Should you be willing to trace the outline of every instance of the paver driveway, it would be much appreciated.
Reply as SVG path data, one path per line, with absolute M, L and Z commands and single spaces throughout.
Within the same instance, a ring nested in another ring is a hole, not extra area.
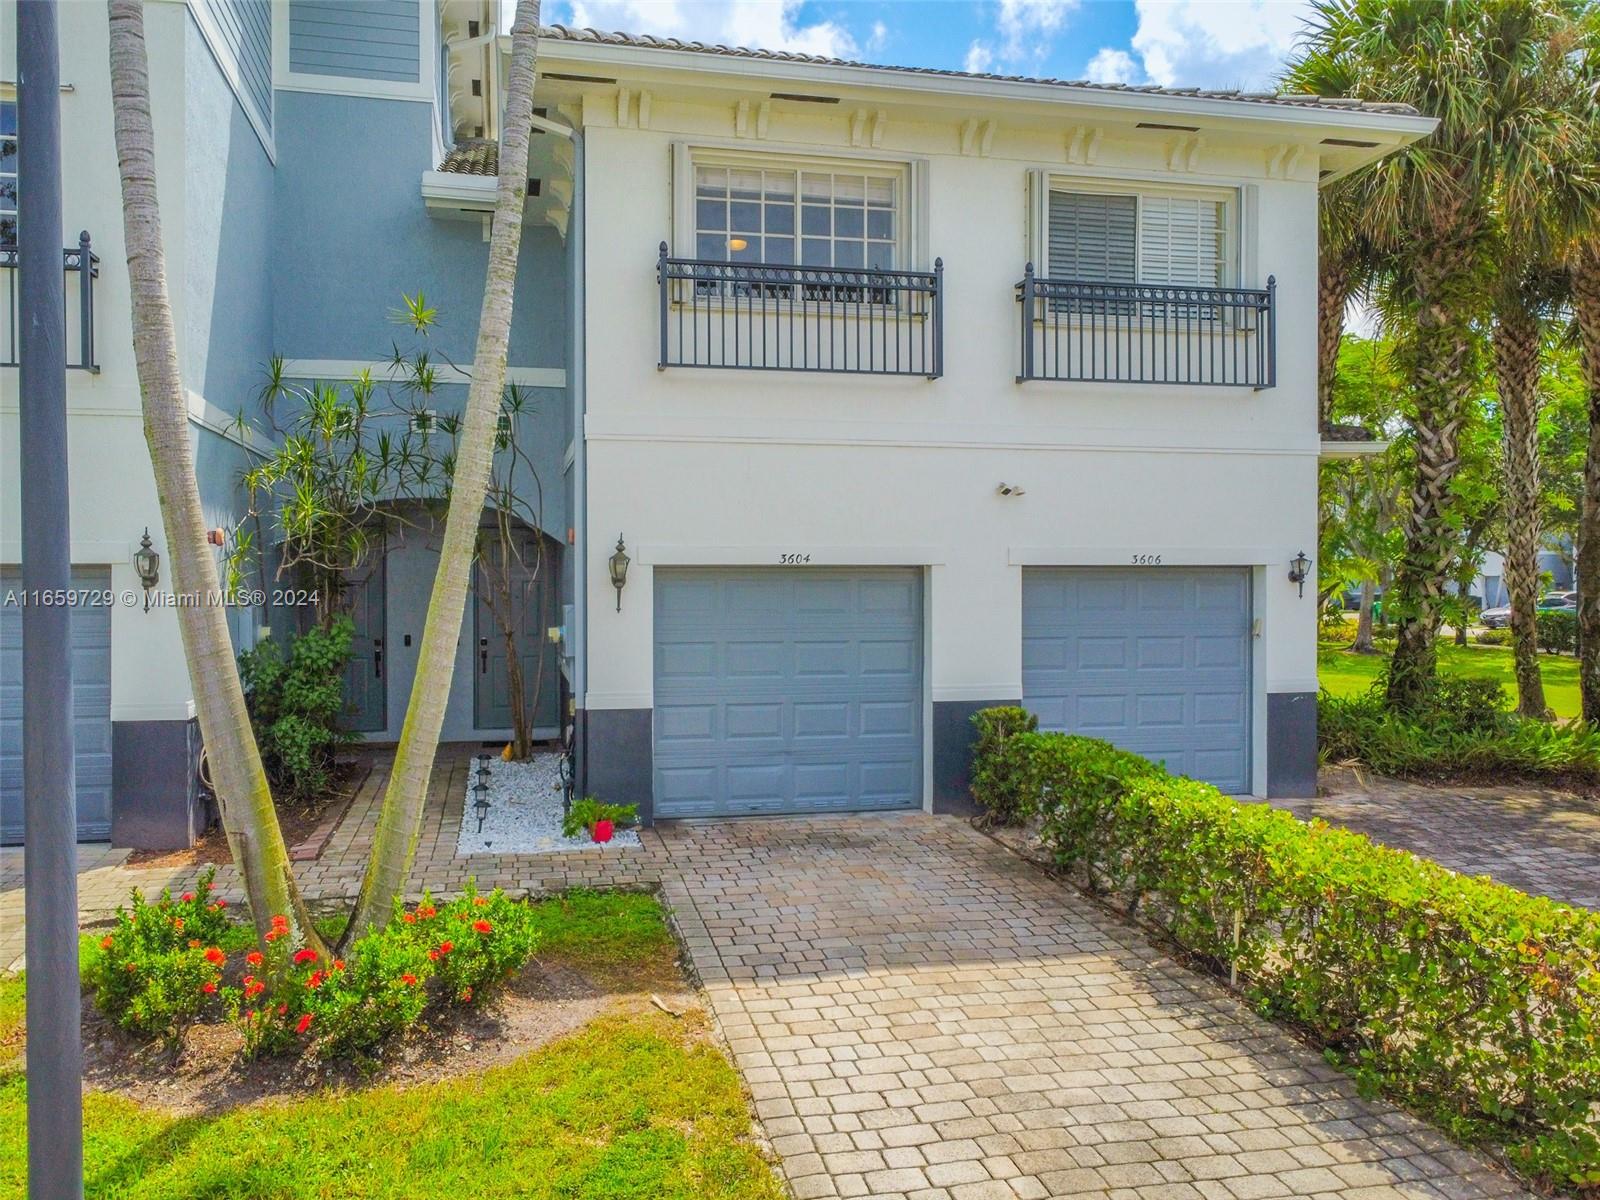
M 1388 1105 L 1361 1101 L 1345 1077 L 1213 984 L 1157 953 L 1139 934 L 956 819 L 911 815 L 662 825 L 666 886 L 717 1014 L 797 1196 L 921 1197 L 978 1200 L 994 1197 L 1252 1198 L 1257 1197 L 1468 1197 L 1524 1194 L 1484 1160 Z

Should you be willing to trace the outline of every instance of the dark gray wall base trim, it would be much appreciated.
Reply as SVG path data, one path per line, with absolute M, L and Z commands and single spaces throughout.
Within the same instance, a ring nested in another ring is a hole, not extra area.
M 1318 749 L 1317 744 L 1317 692 L 1312 692 L 1271 693 L 1267 697 L 1267 797 L 1275 799 L 1311 798 L 1317 794 Z
M 210 807 L 199 790 L 197 771 L 201 742 L 197 720 L 114 721 L 112 727 L 112 805 L 111 840 L 115 846 L 157 850 L 189 848 L 210 823 Z
M 979 701 L 934 701 L 932 707 L 933 813 L 966 816 L 975 815 L 978 810 L 969 793 L 971 756 L 976 733 L 972 723 L 972 715 L 983 709 L 1001 705 L 1021 705 L 1019 698 Z
M 593 795 L 608 803 L 637 803 L 641 825 L 653 825 L 653 708 L 578 710 L 575 718 L 579 750 L 579 795 Z

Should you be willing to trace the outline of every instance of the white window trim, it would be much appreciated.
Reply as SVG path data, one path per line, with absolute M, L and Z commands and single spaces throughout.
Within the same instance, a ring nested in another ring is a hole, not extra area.
M 1051 278 L 1048 257 L 1048 195 L 1052 191 L 1132 196 L 1141 201 L 1135 228 L 1136 282 L 1139 278 L 1139 255 L 1142 242 L 1142 197 L 1157 197 L 1217 200 L 1225 205 L 1222 225 L 1225 237 L 1224 278 L 1220 287 L 1233 288 L 1248 286 L 1239 281 L 1250 278 L 1254 271 L 1246 271 L 1251 259 L 1246 253 L 1246 224 L 1243 219 L 1246 197 L 1240 188 L 1205 184 L 1186 185 L 1152 181 L 1093 178 L 1035 169 L 1031 174 L 1029 205 L 1029 257 L 1039 278 Z
M 274 0 L 274 88 L 282 90 L 437 103 L 436 79 L 439 33 L 436 10 L 430 0 L 417 0 L 419 15 L 418 79 L 414 82 L 355 78 L 293 71 L 291 67 L 289 42 L 290 0 Z
M 270 161 L 276 166 L 276 154 L 274 132 L 276 119 L 275 104 L 276 78 L 281 57 L 278 45 L 278 32 L 280 24 L 287 19 L 287 12 L 280 13 L 278 3 L 274 4 L 272 12 L 272 61 L 269 71 L 270 112 L 261 113 L 245 85 L 239 65 L 209 10 L 202 0 L 188 0 L 187 7 L 211 53 Z
M 893 175 L 899 179 L 896 208 L 896 270 L 932 271 L 926 226 L 928 173 L 926 160 L 807 152 L 784 149 L 752 150 L 713 144 L 677 142 L 671 146 L 671 207 L 672 227 L 666 239 L 674 257 L 696 258 L 695 168 L 702 165 L 737 168 Z M 797 192 L 796 233 L 796 258 L 800 257 L 799 201 Z

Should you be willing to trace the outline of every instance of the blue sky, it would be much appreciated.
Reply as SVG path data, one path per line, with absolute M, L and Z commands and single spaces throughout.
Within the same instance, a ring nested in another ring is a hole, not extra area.
M 882 63 L 1169 86 L 1270 88 L 1303 25 L 1306 0 L 545 0 L 545 21 L 779 50 L 792 50 Z

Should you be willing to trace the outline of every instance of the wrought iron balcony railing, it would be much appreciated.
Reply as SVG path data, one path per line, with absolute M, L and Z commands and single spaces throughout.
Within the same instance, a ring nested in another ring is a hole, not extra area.
M 1258 390 L 1275 386 L 1275 278 L 1269 277 L 1266 289 L 1111 284 L 1035 277 L 1031 262 L 1016 287 L 1022 311 L 1020 381 L 1039 380 L 1251 387 Z
M 658 368 L 685 367 L 939 377 L 942 373 L 942 259 L 932 272 L 810 267 L 671 258 L 662 242 L 658 262 L 660 336 Z
M 80 234 L 78 246 L 63 250 L 63 266 L 66 273 L 65 318 L 67 341 L 67 368 L 99 372 L 95 354 L 95 325 L 94 282 L 98 276 L 99 258 L 92 252 L 90 235 L 86 231 Z M 4 274 L 4 283 L 0 287 L 0 305 L 5 306 L 0 321 L 4 331 L 4 342 L 0 346 L 0 367 L 15 367 L 19 365 L 20 334 L 19 254 L 17 245 L 2 245 L 0 249 L 0 274 Z

